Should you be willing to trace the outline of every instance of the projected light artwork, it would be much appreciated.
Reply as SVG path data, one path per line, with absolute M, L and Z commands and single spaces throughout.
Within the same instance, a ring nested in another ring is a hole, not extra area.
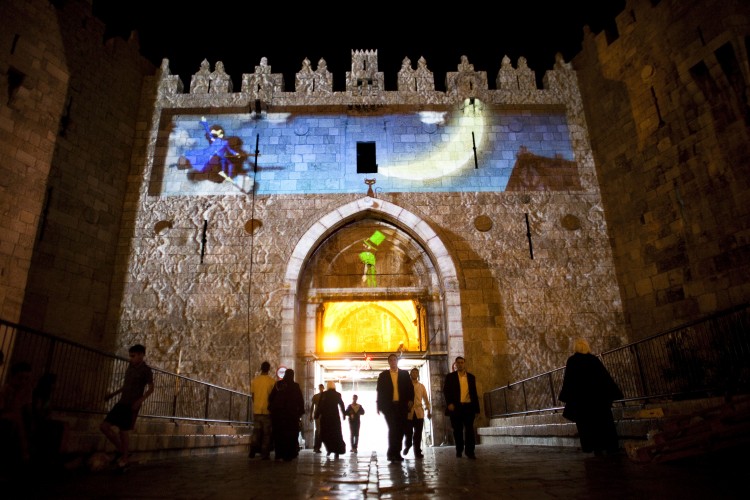
M 355 113 L 345 110 L 338 114 L 302 114 L 283 109 L 267 113 L 263 119 L 252 119 L 246 114 L 222 114 L 203 118 L 193 115 L 171 115 L 162 120 L 163 127 L 169 131 L 165 157 L 155 160 L 163 165 L 160 194 L 171 196 L 206 194 L 239 194 L 249 191 L 243 187 L 255 185 L 257 194 L 298 194 L 361 193 L 364 173 L 358 173 L 358 144 L 368 143 L 376 158 L 370 158 L 379 189 L 390 192 L 501 192 L 507 190 L 580 190 L 567 123 L 563 113 L 492 109 L 478 100 L 468 100 L 450 109 L 397 113 Z M 249 147 L 258 142 L 257 172 L 253 168 L 254 157 Z M 208 138 L 209 147 L 200 146 Z M 225 135 L 225 130 L 233 131 L 233 135 Z

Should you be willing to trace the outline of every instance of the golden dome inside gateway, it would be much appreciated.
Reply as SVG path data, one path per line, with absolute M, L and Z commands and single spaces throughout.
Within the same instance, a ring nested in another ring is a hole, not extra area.
M 319 351 L 327 354 L 336 353 L 385 352 L 408 351 L 424 351 L 425 347 L 419 326 L 417 308 L 414 300 L 394 300 L 390 301 L 370 301 L 328 302 L 324 304 L 325 311 L 323 317 L 323 333 L 319 337 Z

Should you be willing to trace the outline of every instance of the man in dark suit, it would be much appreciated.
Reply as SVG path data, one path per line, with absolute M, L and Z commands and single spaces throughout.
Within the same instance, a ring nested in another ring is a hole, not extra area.
M 398 357 L 393 353 L 388 356 L 389 369 L 385 370 L 379 374 L 376 388 L 377 396 L 377 414 L 383 413 L 388 427 L 388 446 L 387 457 L 389 461 L 394 462 L 404 461 L 401 455 L 401 444 L 406 428 L 408 413 L 413 405 L 414 395 L 414 388 L 407 370 L 398 369 Z
M 474 420 L 480 409 L 475 376 L 465 370 L 465 359 L 459 355 L 454 362 L 456 370 L 446 375 L 443 389 L 446 405 L 446 413 L 449 417 L 452 425 L 456 449 L 456 456 L 460 458 L 465 450 L 467 458 L 475 459 L 475 447 Z

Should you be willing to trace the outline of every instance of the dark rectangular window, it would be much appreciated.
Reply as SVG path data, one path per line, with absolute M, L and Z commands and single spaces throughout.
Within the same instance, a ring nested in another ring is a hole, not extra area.
M 376 152 L 376 142 L 357 142 L 357 173 L 377 173 Z

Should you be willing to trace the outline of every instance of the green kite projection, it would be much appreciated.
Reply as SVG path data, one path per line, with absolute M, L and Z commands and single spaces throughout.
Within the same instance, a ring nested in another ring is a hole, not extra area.
M 366 249 L 366 250 L 360 253 L 359 257 L 364 266 L 362 281 L 364 283 L 369 287 L 377 287 L 376 270 L 376 260 L 374 252 L 378 249 L 379 246 L 386 238 L 384 234 L 377 230 L 370 236 L 370 237 L 362 241 Z

